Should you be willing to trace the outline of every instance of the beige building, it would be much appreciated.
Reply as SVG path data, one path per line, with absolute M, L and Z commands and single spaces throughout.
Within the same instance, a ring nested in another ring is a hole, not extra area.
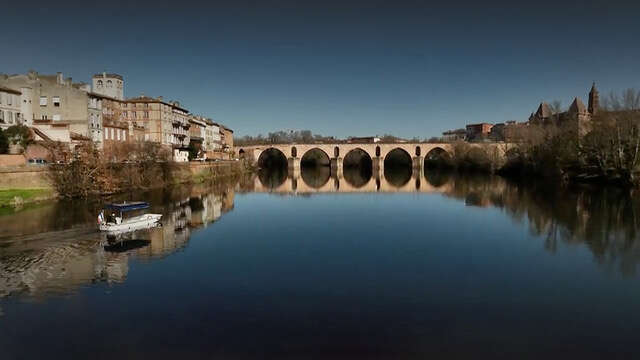
M 206 158 L 206 146 L 205 137 L 206 137 L 207 121 L 209 120 L 201 116 L 195 115 L 190 115 L 189 118 L 190 125 L 189 129 L 190 143 L 200 150 L 198 157 L 202 157 Z
M 233 131 L 225 126 L 221 125 L 220 127 L 221 139 L 222 149 L 224 153 L 230 154 L 230 156 L 234 154 Z
M 49 139 L 69 142 L 70 137 L 81 138 L 87 138 L 91 136 L 89 125 L 89 99 L 88 94 L 90 86 L 83 83 L 73 83 L 71 78 L 64 78 L 62 72 L 55 75 L 43 75 L 31 70 L 28 74 L 8 75 L 0 75 L 0 86 L 16 89 L 24 89 L 23 93 L 22 104 L 26 108 L 23 112 L 25 124 L 34 126 L 44 133 Z
M 211 120 L 212 119 L 207 119 L 207 125 L 205 131 L 205 149 L 208 158 L 214 158 L 213 153 L 216 152 L 220 152 L 222 148 L 220 132 L 220 126 L 216 123 Z
M 155 142 L 167 147 L 171 147 L 173 151 L 174 160 L 179 161 L 188 161 L 188 153 L 187 149 L 189 145 L 189 130 L 190 126 L 188 110 L 182 108 L 178 102 L 165 102 L 162 97 L 153 98 L 142 95 L 140 97 L 128 99 L 122 103 L 122 119 L 127 121 L 130 126 L 130 134 L 134 134 L 136 141 L 140 130 L 144 128 L 144 138 L 139 140 Z
M 6 87 L 0 86 L 0 128 L 5 129 L 11 126 L 23 123 L 22 122 L 21 103 L 21 97 L 22 93 L 20 91 Z

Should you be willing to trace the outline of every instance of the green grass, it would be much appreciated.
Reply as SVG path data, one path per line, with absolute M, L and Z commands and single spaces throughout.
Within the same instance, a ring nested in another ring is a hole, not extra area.
M 0 189 L 0 207 L 11 206 L 13 200 L 16 196 L 21 198 L 24 203 L 27 203 L 35 201 L 39 199 L 44 199 L 49 198 L 53 195 L 53 191 L 50 189 Z

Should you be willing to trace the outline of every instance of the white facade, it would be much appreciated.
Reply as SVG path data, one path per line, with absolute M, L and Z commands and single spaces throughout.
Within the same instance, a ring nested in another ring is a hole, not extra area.
M 4 129 L 14 125 L 20 124 L 22 123 L 21 104 L 21 92 L 10 88 L 0 87 L 0 127 Z
M 89 119 L 88 124 L 89 130 L 89 134 L 88 134 L 92 141 L 96 144 L 98 148 L 102 148 L 103 144 L 103 138 L 102 109 L 102 98 L 89 93 L 88 100 L 88 111 Z
M 189 152 L 185 150 L 178 149 L 174 149 L 173 152 L 173 160 L 176 162 L 188 162 L 189 160 L 188 158 Z
M 205 147 L 207 151 L 219 151 L 222 147 L 221 143 L 220 128 L 218 124 L 212 122 L 208 122 L 205 131 Z

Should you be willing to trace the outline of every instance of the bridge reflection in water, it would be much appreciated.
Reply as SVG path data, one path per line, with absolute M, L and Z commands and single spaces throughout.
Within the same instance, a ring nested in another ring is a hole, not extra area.
M 419 169 L 408 167 L 387 167 L 383 170 L 379 169 L 370 170 L 359 167 L 344 168 L 341 173 L 334 173 L 329 167 L 317 166 L 294 170 L 283 168 L 270 168 L 260 169 L 257 176 L 253 178 L 250 188 L 246 189 L 256 192 L 287 193 L 297 194 L 316 193 L 355 193 L 390 192 L 446 193 L 451 190 L 452 183 L 447 180 L 449 175 L 445 172 L 428 169 Z

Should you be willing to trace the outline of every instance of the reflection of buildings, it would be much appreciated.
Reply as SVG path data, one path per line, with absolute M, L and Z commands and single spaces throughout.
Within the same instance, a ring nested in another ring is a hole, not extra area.
M 26 248 L 20 247 L 10 250 L 10 254 L 2 256 L 0 263 L 0 298 L 13 293 L 27 293 L 35 296 L 40 295 L 44 292 L 63 293 L 72 291 L 94 281 L 120 282 L 125 279 L 128 271 L 128 257 L 126 253 L 116 254 L 106 253 L 97 238 L 89 241 L 49 244 L 42 248 Z
M 228 189 L 212 193 L 205 193 L 212 190 L 205 188 L 203 192 L 194 189 L 180 201 L 170 203 L 165 209 L 161 227 L 157 227 L 129 234 L 129 238 L 142 243 L 149 242 L 146 246 L 122 252 L 112 252 L 105 250 L 107 236 L 84 226 L 58 231 L 42 228 L 41 234 L 24 237 L 24 241 L 15 241 L 15 237 L 3 244 L 0 253 L 0 298 L 13 294 L 27 294 L 31 296 L 44 296 L 54 293 L 68 293 L 94 282 L 116 283 L 125 281 L 129 271 L 129 260 L 133 258 L 156 258 L 165 256 L 185 247 L 191 234 L 191 229 L 208 226 L 233 208 L 233 189 Z

